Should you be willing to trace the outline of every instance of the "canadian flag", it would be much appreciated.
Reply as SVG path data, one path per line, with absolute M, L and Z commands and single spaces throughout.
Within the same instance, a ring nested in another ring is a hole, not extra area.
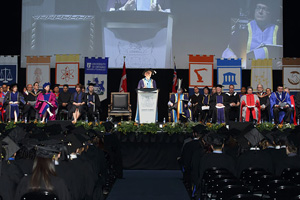
M 127 92 L 127 82 L 126 69 L 125 62 L 124 60 L 123 69 L 122 75 L 120 83 L 119 92 Z

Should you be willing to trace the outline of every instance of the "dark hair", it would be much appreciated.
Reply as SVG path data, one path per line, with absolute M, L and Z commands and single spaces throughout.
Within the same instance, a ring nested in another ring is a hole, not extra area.
M 33 171 L 30 183 L 30 189 L 35 190 L 39 190 L 43 184 L 44 185 L 45 185 L 46 190 L 52 191 L 54 189 L 52 184 L 51 183 L 51 176 L 56 176 L 55 168 L 54 163 L 53 163 L 51 158 L 48 158 L 36 157 L 33 164 Z
M 33 86 L 36 84 L 40 84 L 38 82 L 34 82 Z
M 69 85 L 68 84 L 64 84 L 63 87 L 65 87 L 69 88 Z
M 80 89 L 83 89 L 83 85 L 79 83 L 75 85 L 75 90 L 78 86 Z
M 253 89 L 250 85 L 249 87 L 248 85 L 247 90 L 250 89 L 253 91 Z

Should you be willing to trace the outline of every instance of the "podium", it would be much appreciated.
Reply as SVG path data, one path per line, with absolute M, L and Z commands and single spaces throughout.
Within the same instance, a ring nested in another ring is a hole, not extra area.
M 142 89 L 137 89 L 137 110 L 139 117 L 138 116 L 139 122 L 140 123 L 154 123 L 156 122 L 157 114 L 157 106 L 159 89 L 148 88 L 144 88 Z

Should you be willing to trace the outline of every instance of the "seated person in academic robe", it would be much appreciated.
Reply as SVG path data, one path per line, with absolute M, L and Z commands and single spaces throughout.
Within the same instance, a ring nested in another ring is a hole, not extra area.
M 88 120 L 90 121 L 94 120 L 95 117 L 98 118 L 97 113 L 98 112 L 100 112 L 100 107 L 101 103 L 99 97 L 99 95 L 94 92 L 94 88 L 95 84 L 93 83 L 89 83 L 88 86 L 88 93 L 86 94 L 87 96 L 87 100 L 86 104 L 87 106 L 87 110 Z M 99 118 L 98 120 L 100 120 Z
M 283 170 L 288 168 L 293 169 L 299 169 L 300 167 L 300 157 L 297 152 L 298 152 L 298 150 L 297 146 L 299 146 L 299 140 L 296 135 L 297 134 L 291 133 L 288 137 L 287 135 L 286 148 L 286 152 L 287 156 L 284 158 L 280 160 L 281 161 L 277 163 L 275 170 L 275 174 L 279 176 L 282 174 Z
M 56 176 L 55 167 L 53 160 L 52 160 L 55 154 L 58 154 L 59 151 L 55 148 L 51 146 L 37 146 L 37 154 L 34 163 L 32 173 L 33 174 L 23 177 L 18 186 L 16 192 L 15 196 L 15 200 L 20 200 L 23 195 L 31 191 L 44 190 L 52 192 L 58 196 L 59 200 L 70 200 L 70 195 L 67 187 L 65 183 L 62 178 Z
M 6 113 L 6 119 L 9 121 L 11 121 L 11 119 L 14 119 L 15 123 L 16 121 L 17 123 L 20 112 L 20 109 L 25 103 L 23 95 L 19 92 L 18 91 L 18 87 L 16 84 L 12 84 L 14 85 L 11 85 L 10 90 L 5 96 L 3 107 L 5 107 Z
M 262 168 L 271 173 L 273 172 L 273 165 L 272 160 L 270 156 L 267 152 L 260 150 L 259 144 L 264 138 L 264 136 L 255 128 L 254 128 L 248 132 L 243 136 L 245 137 L 240 137 L 238 138 L 238 142 L 242 145 L 246 143 L 242 141 L 246 139 L 248 142 L 248 146 L 249 150 L 246 151 L 240 155 L 237 161 L 236 169 L 237 171 L 237 177 L 240 177 L 242 171 L 251 167 L 254 168 Z
M 4 116 L 5 110 L 3 106 L 4 99 L 5 95 L 1 92 L 0 93 L 0 100 L 1 98 L 0 106 L 0 110 L 1 120 L 4 121 Z
M 82 92 L 82 87 L 84 87 L 80 84 L 77 84 L 75 87 L 76 91 L 71 95 L 71 101 L 70 99 L 71 107 L 69 111 L 69 115 L 70 119 L 72 115 L 73 119 L 72 123 L 76 123 L 79 117 L 84 113 L 85 113 L 86 107 L 86 94 Z
M 267 93 L 264 92 L 264 89 L 262 84 L 258 84 L 257 87 L 257 91 L 256 95 L 258 96 L 260 103 L 261 107 L 260 105 L 261 111 L 261 121 L 264 122 L 268 122 L 269 120 L 270 105 L 270 101 Z
M 282 122 L 290 123 L 291 119 L 292 110 L 291 105 L 290 95 L 287 93 L 283 91 L 283 86 L 281 85 L 279 85 L 276 92 L 273 92 L 270 98 L 270 107 L 271 105 L 270 111 L 271 115 L 274 119 L 275 123 L 278 124 Z
M 55 120 L 56 118 L 55 112 L 57 108 L 57 103 L 55 95 L 50 90 L 50 84 L 49 82 L 43 84 L 43 91 L 38 95 L 35 107 L 38 111 L 42 120 L 41 121 L 42 123 L 45 122 L 46 118 L 49 120 Z
M 191 115 L 192 117 L 191 111 L 189 107 L 189 101 L 188 96 L 187 94 L 183 94 L 183 89 L 179 87 L 178 86 L 177 92 L 176 94 L 172 94 L 168 103 L 169 109 L 171 113 L 171 121 L 176 122 L 182 121 L 191 120 Z
M 229 85 L 229 92 L 225 93 L 226 95 L 226 102 L 230 105 L 227 108 L 227 112 L 226 110 L 228 120 L 231 121 L 237 121 L 239 119 L 239 115 L 240 109 L 239 110 L 240 104 L 240 98 L 238 94 L 234 91 L 234 85 L 230 84 L 232 85 Z
M 227 120 L 225 116 L 226 116 L 226 106 L 229 106 L 228 102 L 226 102 L 226 95 L 222 93 L 222 85 L 217 85 L 216 88 L 216 92 L 215 94 L 211 96 L 210 103 L 210 107 L 212 111 L 212 122 L 215 123 L 226 123 Z
M 298 92 L 295 98 L 295 104 L 296 112 L 297 120 L 299 120 L 300 118 L 299 114 L 300 116 L 300 92 Z
M 260 104 L 259 99 L 257 95 L 252 93 L 253 91 L 253 89 L 250 85 L 247 89 L 247 94 L 241 97 L 241 121 L 247 121 L 245 122 L 253 121 L 260 122 L 260 115 L 261 117 L 260 110 Z
M 201 114 L 200 121 L 204 123 L 208 121 L 211 117 L 211 110 L 209 106 L 209 104 L 211 96 L 209 93 L 210 93 L 210 89 L 206 86 L 203 88 L 203 92 L 201 104 Z
M 24 117 L 27 117 L 28 120 L 33 119 L 31 118 L 37 119 L 36 113 L 37 115 L 37 113 L 35 109 L 35 105 L 36 103 L 37 97 L 41 92 L 40 90 L 39 92 L 38 85 L 39 87 L 38 83 L 34 83 L 34 86 L 33 86 L 30 84 L 27 85 L 27 94 L 24 99 L 26 103 L 23 110 Z
M 64 109 L 68 111 L 69 110 L 71 106 L 70 102 L 71 98 L 71 93 L 69 92 L 69 88 L 68 84 L 64 84 L 66 85 L 63 85 L 63 91 L 59 94 L 58 98 L 57 102 L 58 100 L 58 113 L 59 113 Z
M 199 89 L 196 85 L 194 88 L 194 93 L 191 97 L 190 95 L 190 101 L 192 105 L 192 119 L 195 120 L 196 120 L 200 121 L 201 105 L 202 100 L 202 96 L 199 92 Z
M 295 97 L 294 95 L 290 95 L 290 92 L 290 89 L 287 87 L 285 87 L 284 91 L 289 94 L 290 96 L 291 104 L 292 113 L 291 118 L 291 122 L 289 123 L 294 123 L 292 124 L 297 125 L 297 121 L 296 117 L 297 119 L 296 115 L 297 117 L 296 110 Z

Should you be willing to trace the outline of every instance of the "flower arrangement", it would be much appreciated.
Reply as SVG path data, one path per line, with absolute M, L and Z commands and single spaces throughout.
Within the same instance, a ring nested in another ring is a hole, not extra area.
M 184 124 L 172 122 L 167 122 L 169 123 L 164 124 L 162 130 L 170 135 L 174 134 L 183 133 L 185 129 L 184 128 Z
M 265 122 L 263 123 L 257 124 L 256 127 L 258 131 L 262 133 L 262 132 L 267 131 L 271 131 L 274 127 L 275 129 L 275 124 L 273 124 L 270 122 Z
M 138 126 L 138 130 L 137 130 L 138 132 L 146 134 L 146 133 L 157 134 L 157 133 L 160 129 L 156 123 L 150 123 L 146 124 L 141 124 Z
M 214 124 L 210 123 L 206 123 L 206 129 L 209 131 L 217 132 L 221 127 L 225 126 L 225 123 L 216 123 Z
M 123 122 L 119 122 L 117 128 L 115 129 L 119 132 L 121 132 L 126 135 L 127 133 L 132 132 L 136 132 L 138 129 L 138 124 L 136 122 L 130 121 L 121 121 Z
M 294 129 L 295 127 L 295 125 L 294 124 L 284 123 L 283 124 L 279 124 L 277 127 L 279 130 L 283 132 L 284 130 L 290 128 L 290 129 Z

